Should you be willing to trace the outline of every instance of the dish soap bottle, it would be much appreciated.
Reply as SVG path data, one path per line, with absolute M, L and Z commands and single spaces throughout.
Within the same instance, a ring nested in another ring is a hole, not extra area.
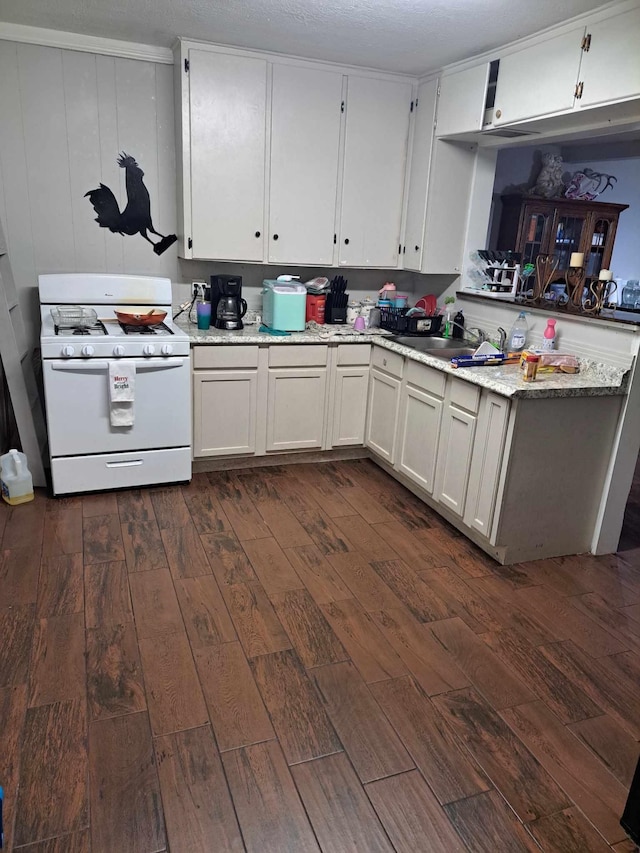
M 462 339 L 464 335 L 464 328 L 465 320 L 464 315 L 461 309 L 455 316 L 452 325 L 451 333 L 451 337 L 455 339 Z
M 556 332 L 555 326 L 557 321 L 551 318 L 547 320 L 547 325 L 543 334 L 542 349 L 546 351 L 551 351 L 554 349 Z
M 519 352 L 523 351 L 526 344 L 526 340 L 528 329 L 525 311 L 520 311 L 508 335 L 507 350 L 510 352 Z

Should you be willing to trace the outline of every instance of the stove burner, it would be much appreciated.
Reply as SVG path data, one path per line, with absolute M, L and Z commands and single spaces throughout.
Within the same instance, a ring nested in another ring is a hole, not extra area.
M 86 336 L 95 335 L 107 335 L 108 333 L 103 321 L 98 320 L 93 326 L 62 326 L 54 325 L 55 335 L 66 334 Z
M 172 330 L 167 327 L 165 323 L 161 323 L 153 325 L 135 325 L 120 323 L 119 324 L 125 334 L 159 335 L 173 334 Z

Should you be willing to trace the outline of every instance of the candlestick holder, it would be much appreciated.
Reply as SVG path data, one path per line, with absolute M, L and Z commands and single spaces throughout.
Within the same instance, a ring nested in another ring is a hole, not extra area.
M 583 302 L 585 275 L 585 271 L 584 267 L 572 267 L 568 268 L 565 274 L 565 280 L 569 297 L 568 307 L 577 311 L 583 311 Z

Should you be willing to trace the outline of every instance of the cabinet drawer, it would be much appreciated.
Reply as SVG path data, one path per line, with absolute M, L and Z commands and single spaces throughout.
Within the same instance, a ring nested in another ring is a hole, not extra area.
M 408 359 L 407 366 L 407 382 L 412 385 L 428 392 L 438 397 L 443 398 L 445 393 L 446 378 L 445 374 L 435 369 Z
M 269 347 L 269 367 L 292 367 L 325 366 L 327 363 L 328 345 L 294 345 L 282 344 Z
M 371 348 L 370 344 L 343 344 L 337 346 L 337 366 L 369 365 L 370 359 L 370 352 Z
M 462 380 L 450 379 L 451 383 L 449 393 L 450 403 L 458 407 L 477 414 L 478 410 L 480 397 L 480 388 Z
M 381 347 L 374 347 L 372 358 L 372 365 L 377 368 L 399 379 L 402 378 L 404 361 L 404 357 Z
M 227 346 L 221 345 L 198 345 L 193 348 L 193 368 L 198 369 L 202 368 L 207 369 L 241 368 L 258 367 L 258 346 L 232 345 Z

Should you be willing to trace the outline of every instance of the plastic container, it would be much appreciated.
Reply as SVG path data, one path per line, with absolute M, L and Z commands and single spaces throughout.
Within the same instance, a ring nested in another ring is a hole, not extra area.
M 510 330 L 507 341 L 507 350 L 510 352 L 520 352 L 525 348 L 528 329 L 525 312 L 521 311 L 515 321 Z
M 26 455 L 12 448 L 7 454 L 0 457 L 0 477 L 2 493 L 2 497 L 9 505 L 16 505 L 28 502 L 34 499 L 32 476 L 28 468 Z
M 523 369 L 523 381 L 534 381 L 536 378 L 538 368 L 541 356 L 533 354 L 527 354 L 524 360 Z
M 395 308 L 408 308 L 408 296 L 404 294 L 400 294 L 396 293 L 395 300 Z
M 551 351 L 554 349 L 556 332 L 555 326 L 557 321 L 555 319 L 549 318 L 547 321 L 547 325 L 543 334 L 542 349 L 546 351 Z
M 212 307 L 210 302 L 197 302 L 196 306 L 197 320 L 197 328 L 201 330 L 209 330 L 211 323 L 211 313 Z

